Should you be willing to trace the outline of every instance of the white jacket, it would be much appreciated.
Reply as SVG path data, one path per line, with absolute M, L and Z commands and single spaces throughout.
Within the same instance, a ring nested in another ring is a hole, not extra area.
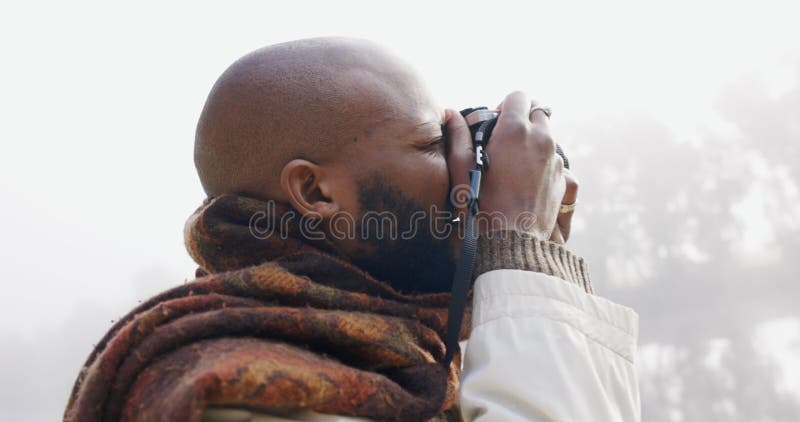
M 461 411 L 464 421 L 639 421 L 641 417 L 639 390 L 634 364 L 638 331 L 638 316 L 633 310 L 585 292 L 580 288 L 557 278 L 537 272 L 503 269 L 484 273 L 476 279 L 473 303 L 473 329 L 464 354 L 460 396 Z M 202 417 L 204 422 L 274 422 L 297 421 L 336 422 L 363 421 L 367 419 L 327 415 L 311 412 L 296 414 L 289 419 L 237 409 L 207 409 Z

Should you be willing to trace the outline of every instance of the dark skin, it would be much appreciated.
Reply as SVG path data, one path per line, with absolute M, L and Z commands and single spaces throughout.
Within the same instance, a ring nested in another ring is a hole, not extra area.
M 424 206 L 436 206 L 440 209 L 446 209 L 449 185 L 449 176 L 441 130 L 442 114 L 433 104 L 428 104 L 426 111 L 413 116 L 386 116 L 380 124 L 357 129 L 360 140 L 344 145 L 338 157 L 323 165 L 318 165 L 307 160 L 295 159 L 285 165 L 281 174 L 281 188 L 289 203 L 304 215 L 316 215 L 324 220 L 333 217 L 336 212 L 345 212 L 357 217 L 370 210 L 363 209 L 358 198 L 360 180 L 370 175 L 378 173 L 396 189 Z M 336 241 L 337 248 L 347 256 L 356 257 L 370 253 L 370 248 L 358 239 L 345 239 Z
M 197 129 L 196 162 L 204 187 L 210 196 L 226 193 L 244 194 L 288 203 L 304 217 L 322 220 L 321 229 L 326 230 L 331 219 L 344 212 L 356 217 L 365 215 L 364 189 L 384 187 L 389 203 L 404 209 L 449 209 L 449 189 L 468 182 L 467 174 L 474 162 L 468 127 L 459 113 L 439 107 L 415 74 L 404 63 L 367 42 L 342 39 L 317 39 L 252 53 L 223 74 L 209 98 Z M 564 243 L 568 237 L 572 213 L 558 214 L 559 204 L 575 202 L 578 182 L 564 170 L 561 158 L 555 154 L 546 116 L 540 112 L 528 113 L 534 104 L 518 91 L 506 97 L 499 107 L 501 114 L 488 148 L 493 164 L 483 181 L 480 206 L 483 212 L 499 212 L 508 217 L 508 229 L 527 231 L 542 238 Z M 392 255 L 391 250 L 403 250 L 397 242 L 389 247 L 373 239 L 343 238 L 327 235 L 339 254 L 357 263 L 379 269 L 398 259 L 410 268 L 441 247 L 415 248 Z M 273 83 L 282 70 L 269 67 L 288 61 L 308 70 L 308 80 Z M 396 285 L 402 290 L 448 290 L 449 280 L 446 274 L 433 272 L 423 286 Z M 276 105 L 292 104 L 292 99 L 314 97 L 318 100 L 301 108 L 284 110 Z M 517 217 L 527 213 L 537 216 L 533 223 L 519 226 Z M 446 244 L 453 257 L 460 242 L 452 241 Z M 283 95 L 288 100 L 265 102 Z M 308 107 L 318 107 L 318 113 L 308 113 Z M 251 108 L 239 106 L 240 102 L 256 105 Z M 370 183 L 379 177 L 381 183 Z

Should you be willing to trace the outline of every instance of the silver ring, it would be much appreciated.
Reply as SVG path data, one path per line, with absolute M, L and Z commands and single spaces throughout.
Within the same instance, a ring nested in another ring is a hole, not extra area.
M 529 115 L 529 119 L 535 111 L 541 111 L 545 114 L 548 119 L 550 119 L 552 112 L 551 108 L 546 106 L 535 106 L 530 110 Z

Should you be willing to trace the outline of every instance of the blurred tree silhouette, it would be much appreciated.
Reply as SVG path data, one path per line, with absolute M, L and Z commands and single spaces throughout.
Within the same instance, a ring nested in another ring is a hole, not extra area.
M 797 190 L 800 185 L 800 118 L 800 71 L 793 89 L 771 99 L 759 80 L 746 79 L 727 88 L 717 103 L 717 112 L 728 128 L 698 128 L 697 140 L 676 132 L 648 115 L 603 115 L 572 130 L 568 138 L 575 139 L 574 169 L 581 182 L 580 218 L 585 229 L 571 241 L 576 249 L 590 260 L 596 289 L 605 296 L 635 308 L 641 317 L 640 344 L 645 345 L 641 359 L 654 358 L 641 366 L 644 421 L 704 420 L 758 421 L 800 421 L 799 398 L 775 390 L 781 375 L 774 361 L 763 359 L 764 350 L 752 341 L 756 325 L 775 318 L 800 316 L 797 306 L 800 290 L 797 282 L 800 221 L 800 201 Z M 707 364 L 715 338 L 725 344 L 716 366 Z M 673 118 L 682 119 L 678 109 Z

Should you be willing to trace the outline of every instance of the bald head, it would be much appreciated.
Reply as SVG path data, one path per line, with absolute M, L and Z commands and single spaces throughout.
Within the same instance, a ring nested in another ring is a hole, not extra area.
M 195 162 L 202 185 L 209 196 L 231 193 L 279 199 L 281 195 L 279 181 L 282 168 L 289 161 L 298 158 L 321 164 L 336 157 L 336 151 L 345 143 L 369 133 L 370 129 L 400 113 L 412 113 L 421 97 L 421 86 L 415 74 L 402 62 L 371 43 L 359 40 L 335 38 L 317 38 L 290 42 L 267 47 L 248 54 L 234 63 L 220 76 L 208 97 L 197 127 L 195 146 Z

